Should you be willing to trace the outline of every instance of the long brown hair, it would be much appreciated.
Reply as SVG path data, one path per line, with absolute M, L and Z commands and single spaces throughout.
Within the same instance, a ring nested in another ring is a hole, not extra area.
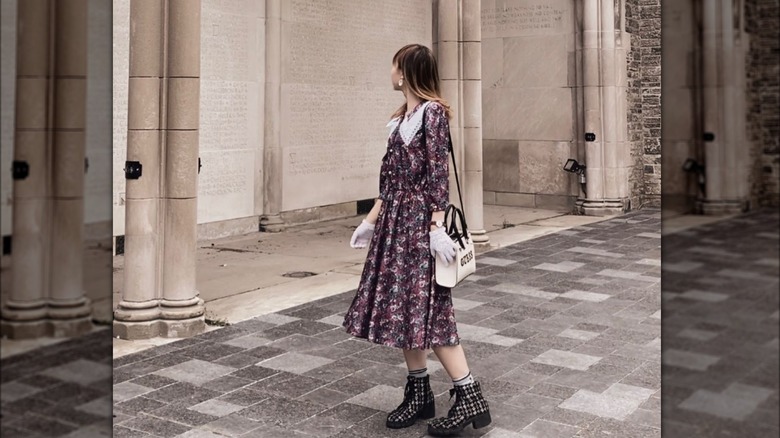
M 451 111 L 447 102 L 441 97 L 439 77 L 437 63 L 432 51 L 428 47 L 418 44 L 408 44 L 397 51 L 393 58 L 393 63 L 403 73 L 403 79 L 406 83 L 408 91 L 424 101 L 439 102 L 444 108 L 447 119 L 451 117 Z M 404 115 L 408 109 L 406 102 L 394 112 L 391 118 L 395 118 Z

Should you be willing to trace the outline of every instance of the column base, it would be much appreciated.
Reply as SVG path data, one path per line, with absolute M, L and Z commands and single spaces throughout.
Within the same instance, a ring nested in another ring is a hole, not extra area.
M 716 216 L 737 214 L 745 212 L 749 210 L 749 205 L 747 200 L 713 200 L 699 199 L 696 204 L 697 210 L 700 214 Z
M 136 340 L 149 339 L 159 337 L 160 333 L 160 320 L 148 321 L 142 321 L 138 322 L 134 321 L 125 321 L 115 320 L 113 323 L 113 335 L 121 339 L 130 340 Z
M 614 216 L 624 214 L 628 209 L 628 200 L 597 200 L 579 199 L 576 203 L 579 212 L 584 215 L 601 217 L 604 216 Z
M 160 336 L 166 338 L 188 338 L 204 332 L 206 327 L 205 321 L 205 317 L 202 315 L 195 318 L 175 320 L 159 320 Z
M 4 337 L 17 340 L 28 339 L 32 339 L 44 337 L 48 335 L 49 331 L 48 323 L 44 320 L 28 321 L 12 321 L 4 319 L 0 323 L 0 334 Z
M 62 320 L 81 319 L 85 317 L 89 318 L 92 315 L 91 300 L 83 296 L 81 298 L 69 301 L 49 301 L 48 315 L 53 321 Z
M 16 321 L 3 320 L 0 324 L 0 333 L 5 337 L 18 340 L 25 339 L 32 339 L 44 337 L 66 338 L 76 337 L 91 331 L 94 327 L 90 316 L 64 320 L 48 320 L 26 321 L 22 322 Z
M 259 225 L 259 230 L 262 232 L 268 232 L 275 233 L 284 231 L 287 228 L 286 225 L 279 214 L 273 215 L 265 215 L 260 218 Z
M 128 340 L 140 340 L 149 339 L 157 337 L 168 338 L 186 338 L 194 336 L 204 332 L 206 327 L 204 315 L 195 318 L 172 320 L 159 320 L 138 322 L 118 321 L 114 321 L 113 326 L 113 335 L 121 339 Z
M 50 336 L 54 337 L 75 337 L 90 332 L 93 328 L 93 324 L 90 316 L 83 317 L 63 320 L 53 320 L 49 321 Z
M 470 230 L 471 236 L 474 243 L 475 247 L 489 247 L 490 243 L 489 235 L 487 234 L 486 230 Z

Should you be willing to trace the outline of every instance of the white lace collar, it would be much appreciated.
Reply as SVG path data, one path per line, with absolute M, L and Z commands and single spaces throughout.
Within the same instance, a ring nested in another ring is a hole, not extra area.
M 399 133 L 405 144 L 408 146 L 421 127 L 425 110 L 430 101 L 427 101 L 422 104 L 412 116 L 408 118 L 402 116 L 402 120 L 400 122 Z

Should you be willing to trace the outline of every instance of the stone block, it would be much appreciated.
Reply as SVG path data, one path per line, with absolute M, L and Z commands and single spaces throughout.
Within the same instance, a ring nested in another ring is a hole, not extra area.
M 520 183 L 520 155 L 517 141 L 509 140 L 483 140 L 483 169 L 484 173 L 483 182 L 483 186 L 485 190 L 500 192 L 519 192 L 521 188 Z
M 518 207 L 531 208 L 535 208 L 535 195 L 528 193 L 518 193 L 496 192 L 496 205 L 511 206 Z
M 568 58 L 571 35 L 546 35 L 542 36 L 507 38 L 503 39 L 503 76 L 502 86 L 509 88 L 557 88 L 570 86 L 568 79 Z

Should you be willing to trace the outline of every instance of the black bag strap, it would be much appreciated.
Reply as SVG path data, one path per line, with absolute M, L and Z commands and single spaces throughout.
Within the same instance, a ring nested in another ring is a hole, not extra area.
M 465 219 L 464 206 L 457 168 L 456 161 L 454 155 L 454 149 L 450 131 L 448 126 L 447 138 L 448 142 L 448 150 L 451 157 L 454 171 L 460 204 L 461 222 L 463 226 L 463 232 L 466 233 L 467 228 Z M 425 119 L 426 119 L 424 112 L 422 119 L 423 139 L 427 146 L 427 136 Z M 445 212 L 445 219 L 445 224 L 450 210 L 449 206 Z M 424 110 L 427 110 L 427 105 Z M 453 215 L 453 221 L 454 219 L 454 213 Z

